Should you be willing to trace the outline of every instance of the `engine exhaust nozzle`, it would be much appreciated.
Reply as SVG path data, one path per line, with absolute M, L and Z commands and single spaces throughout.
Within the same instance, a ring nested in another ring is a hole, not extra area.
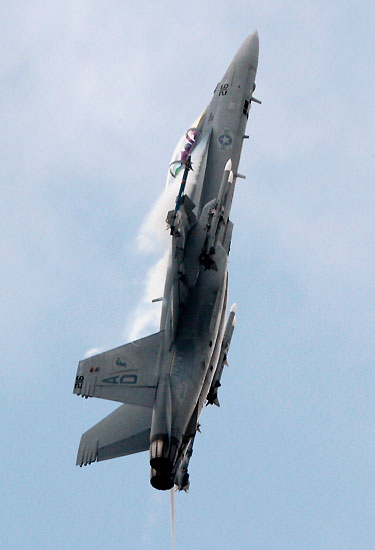
M 153 468 L 151 468 L 150 482 L 152 486 L 156 489 L 161 490 L 169 490 L 173 488 L 174 486 L 174 481 L 170 475 L 170 474 L 166 473 L 162 473 L 157 471 Z
M 169 445 L 168 436 L 160 436 L 160 438 L 156 439 L 151 443 L 150 450 L 150 463 L 151 467 L 159 473 L 169 473 L 172 469 L 173 463 L 169 455 Z

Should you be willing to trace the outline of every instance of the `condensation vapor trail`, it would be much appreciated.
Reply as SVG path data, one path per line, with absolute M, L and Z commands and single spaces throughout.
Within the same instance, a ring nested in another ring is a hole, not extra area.
M 175 527 L 174 508 L 174 489 L 173 487 L 170 491 L 170 502 L 171 522 L 171 538 L 172 550 L 175 550 Z

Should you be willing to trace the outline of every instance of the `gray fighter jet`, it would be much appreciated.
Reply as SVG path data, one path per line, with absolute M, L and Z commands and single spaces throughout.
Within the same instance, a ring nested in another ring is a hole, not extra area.
M 166 215 L 171 238 L 171 249 L 165 283 L 159 332 L 81 361 L 78 367 L 73 393 L 86 397 L 97 397 L 123 403 L 119 408 L 83 434 L 78 451 L 77 466 L 150 450 L 151 486 L 161 490 L 171 489 L 174 485 L 181 491 L 189 488 L 188 466 L 202 408 L 206 404 L 219 404 L 217 395 L 235 324 L 235 304 L 230 310 L 229 317 L 225 323 L 228 281 L 227 268 L 233 225 L 229 218 L 236 179 L 244 177 L 237 173 L 251 103 L 259 101 L 253 97 L 258 60 L 259 41 L 256 30 L 244 41 L 215 90 L 210 104 L 179 141 L 170 163 L 167 185 L 176 186 L 176 207 Z

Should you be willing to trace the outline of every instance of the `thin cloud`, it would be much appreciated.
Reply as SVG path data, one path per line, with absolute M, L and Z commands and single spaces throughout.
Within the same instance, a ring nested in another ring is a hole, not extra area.
M 98 354 L 103 353 L 101 352 L 105 351 L 103 348 L 99 347 L 93 347 L 95 348 L 91 348 L 85 353 L 84 358 L 86 359 Z

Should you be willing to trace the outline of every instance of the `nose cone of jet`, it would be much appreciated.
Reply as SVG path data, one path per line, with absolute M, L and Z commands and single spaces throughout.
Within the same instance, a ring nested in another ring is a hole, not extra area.
M 256 30 L 246 38 L 236 54 L 233 61 L 237 63 L 247 63 L 256 70 L 257 69 L 259 52 L 259 38 L 257 30 Z

